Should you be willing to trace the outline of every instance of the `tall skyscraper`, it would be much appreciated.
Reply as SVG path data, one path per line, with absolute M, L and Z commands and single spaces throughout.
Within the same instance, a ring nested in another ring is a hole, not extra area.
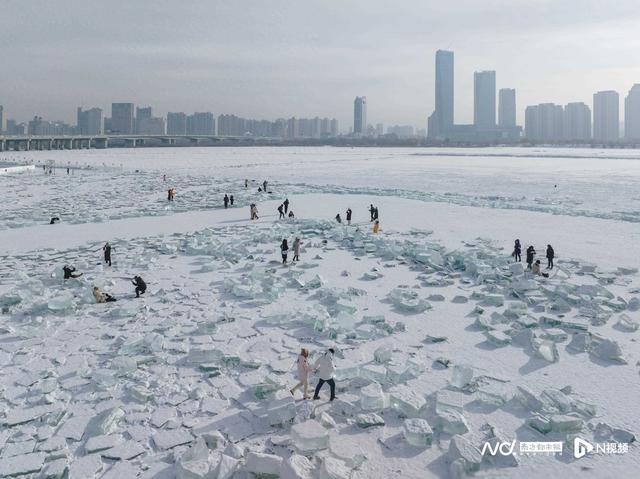
M 512 128 L 516 127 L 516 93 L 515 89 L 504 88 L 499 90 L 499 115 L 498 123 L 501 128 Z
M 134 133 L 134 103 L 112 103 L 111 129 L 113 133 L 130 135 Z
M 187 132 L 187 117 L 185 113 L 181 112 L 168 112 L 167 115 L 167 134 L 172 135 L 185 135 Z
M 187 118 L 187 134 L 200 135 L 215 135 L 215 120 L 212 113 L 208 112 L 197 112 Z
M 525 135 L 527 139 L 534 141 L 556 141 L 564 139 L 563 133 L 564 111 L 562 106 L 551 103 L 546 103 L 533 106 L 528 106 L 525 111 Z
M 452 126 L 454 122 L 454 53 L 451 51 L 439 50 L 436 53 L 435 95 L 435 110 L 429 118 L 428 127 L 428 137 L 433 138 L 442 137 Z
M 354 101 L 354 134 L 362 136 L 366 133 L 367 123 L 367 110 L 366 97 L 356 97 Z
M 587 141 L 591 139 L 591 110 L 587 105 L 581 102 L 574 102 L 566 105 L 564 112 L 564 139 L 571 141 L 576 140 L 583 141 Z
M 148 106 L 146 107 L 137 107 L 136 110 L 136 118 L 137 120 L 144 119 L 148 119 L 152 118 L 152 107 Z
M 601 91 L 594 94 L 593 99 L 593 136 L 595 140 L 602 141 L 619 141 L 619 94 L 615 91 Z
M 474 73 L 474 124 L 476 128 L 484 130 L 495 129 L 496 125 L 496 76 L 495 71 L 483 71 Z
M 103 111 L 99 108 L 92 108 L 88 110 L 83 110 L 82 107 L 77 107 L 77 132 L 82 135 L 98 135 L 103 133 Z
M 640 84 L 635 84 L 630 90 L 625 100 L 625 139 L 630 140 L 640 140 Z

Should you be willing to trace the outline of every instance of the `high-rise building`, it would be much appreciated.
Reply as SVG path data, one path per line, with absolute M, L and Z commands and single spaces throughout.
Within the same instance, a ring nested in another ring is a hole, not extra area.
M 366 97 L 356 97 L 354 101 L 354 125 L 353 134 L 362 136 L 366 134 L 367 122 L 367 110 Z
M 197 112 L 187 117 L 187 134 L 198 135 L 215 135 L 215 120 L 212 113 L 208 112 Z
M 4 118 L 3 107 L 4 106 L 0 105 L 0 134 L 4 132 Z
M 83 110 L 82 107 L 77 107 L 77 133 L 83 135 L 99 135 L 103 133 L 103 111 L 99 108 L 92 108 L 88 110 Z
M 482 71 L 474 73 L 474 124 L 477 129 L 484 130 L 496 129 L 496 75 L 495 71 Z
M 512 128 L 516 127 L 516 93 L 515 89 L 504 88 L 499 90 L 499 107 L 498 124 L 500 128 Z
M 436 52 L 435 93 L 435 110 L 429 118 L 428 127 L 428 136 L 431 138 L 437 138 L 445 135 L 446 131 L 451 128 L 454 122 L 454 53 L 451 51 L 439 50 Z
M 148 119 L 152 118 L 152 107 L 148 106 L 146 107 L 136 107 L 136 118 L 137 120 L 144 119 Z
M 601 91 L 593 94 L 593 139 L 599 141 L 619 141 L 619 94 L 615 91 Z
M 112 103 L 111 128 L 112 133 L 129 135 L 134 133 L 134 103 Z
M 533 106 L 528 106 L 525 111 L 525 134 L 526 138 L 532 141 L 558 141 L 564 138 L 563 132 L 564 112 L 562 106 L 551 103 L 546 103 Z
M 17 123 L 16 120 L 11 119 L 7 119 L 6 124 L 6 134 L 9 135 L 22 136 L 26 134 L 26 130 L 27 126 L 25 123 Z
M 339 133 L 339 129 L 338 120 L 336 119 L 332 119 L 330 123 L 330 132 L 332 137 L 337 137 Z
M 172 135 L 185 135 L 187 132 L 187 117 L 185 113 L 181 112 L 168 112 L 167 115 L 167 134 Z
M 564 111 L 564 139 L 571 141 L 577 140 L 582 141 L 587 141 L 591 139 L 591 110 L 587 105 L 581 102 L 574 102 L 566 105 Z
M 640 140 L 640 84 L 635 84 L 630 90 L 625 100 L 625 139 L 630 140 Z

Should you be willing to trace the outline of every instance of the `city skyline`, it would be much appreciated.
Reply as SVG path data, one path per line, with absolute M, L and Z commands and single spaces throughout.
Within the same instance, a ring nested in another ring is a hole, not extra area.
M 622 0 L 607 6 L 593 0 L 556 5 L 492 0 L 481 5 L 468 1 L 449 2 L 409 1 L 394 5 L 353 1 L 333 10 L 327 2 L 319 2 L 313 9 L 285 0 L 259 4 L 195 1 L 178 7 L 174 2 L 137 2 L 116 7 L 91 1 L 73 4 L 71 9 L 40 1 L 21 3 L 11 0 L 3 4 L 3 15 L 13 19 L 0 32 L 0 50 L 10 67 L 0 79 L 1 99 L 6 116 L 24 121 L 36 114 L 70 122 L 75 118 L 75 105 L 103 108 L 118 100 L 152 105 L 163 115 L 170 111 L 209 111 L 262 119 L 297 116 L 336 116 L 343 126 L 352 121 L 349 105 L 356 95 L 365 95 L 372 101 L 368 113 L 371 123 L 425 125 L 425 115 L 434 109 L 434 69 L 430 53 L 439 48 L 460 52 L 456 78 L 455 118 L 458 123 L 471 123 L 473 116 L 473 72 L 483 69 L 498 71 L 498 83 L 518 90 L 518 104 L 590 102 L 593 92 L 604 90 L 628 91 L 640 78 L 640 67 L 630 63 L 640 42 L 634 30 L 640 15 L 634 2 Z M 524 124 L 524 108 L 518 108 L 518 124 Z M 165 36 L 168 27 L 174 34 Z

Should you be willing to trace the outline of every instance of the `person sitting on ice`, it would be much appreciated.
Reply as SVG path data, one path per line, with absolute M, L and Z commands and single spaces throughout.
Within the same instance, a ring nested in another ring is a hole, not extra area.
M 294 218 L 295 216 L 293 211 L 291 210 L 290 209 L 288 216 L 290 218 Z
M 333 348 L 329 348 L 315 363 L 313 367 L 314 371 L 319 375 L 319 381 L 316 387 L 313 399 L 318 400 L 320 391 L 325 382 L 329 384 L 330 388 L 330 401 L 335 400 L 335 382 L 333 377 L 335 370 L 333 359 L 335 352 Z
M 95 298 L 97 303 L 115 302 L 117 300 L 109 294 L 101 291 L 97 286 L 94 286 L 93 290 L 93 294 Z
M 137 298 L 141 295 L 139 294 L 143 294 L 146 292 L 147 286 L 144 280 L 139 276 L 134 276 L 132 283 L 135 287 L 136 298 Z
M 541 264 L 540 260 L 536 260 L 534 264 L 533 263 L 532 271 L 534 275 L 539 275 L 548 278 L 550 274 L 541 271 Z
M 52 217 L 49 224 L 55 224 L 60 221 L 60 218 L 58 217 Z
M 342 220 L 340 214 L 338 213 L 335 218 L 335 219 L 338 223 L 342 223 Z
M 379 220 L 375 220 L 373 228 L 373 233 L 376 234 L 378 233 L 380 229 L 380 225 Z
M 64 280 L 66 280 L 72 278 L 76 278 L 80 277 L 84 274 L 83 273 L 79 273 L 75 274 L 76 268 L 68 265 L 63 266 Z

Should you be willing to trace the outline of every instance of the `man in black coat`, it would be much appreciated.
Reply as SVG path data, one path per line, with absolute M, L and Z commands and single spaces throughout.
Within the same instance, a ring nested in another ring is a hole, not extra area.
M 547 269 L 553 269 L 554 264 L 553 262 L 555 255 L 554 249 L 551 245 L 547 245 L 546 253 L 546 257 L 548 261 L 548 264 Z

